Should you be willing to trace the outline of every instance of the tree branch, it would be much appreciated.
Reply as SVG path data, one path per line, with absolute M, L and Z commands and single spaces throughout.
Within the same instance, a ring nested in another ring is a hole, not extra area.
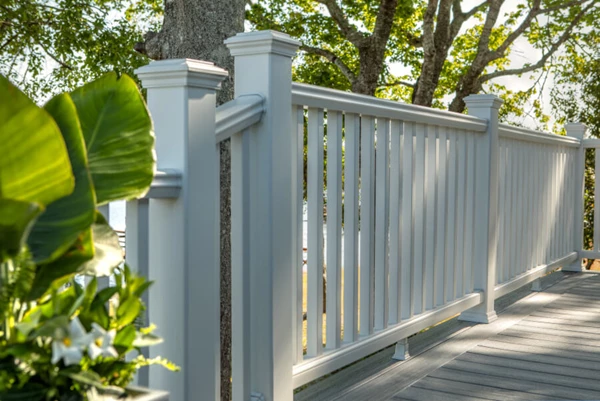
M 4 50 L 13 40 L 17 38 L 19 34 L 17 32 L 10 37 L 1 45 L 0 46 L 0 52 Z
M 565 9 L 568 7 L 571 7 L 583 4 L 584 3 L 589 0 L 576 0 L 565 3 L 562 3 L 554 6 L 539 10 L 538 15 L 541 14 L 546 14 L 550 12 Z
M 344 76 L 352 83 L 356 80 L 356 76 L 354 72 L 335 54 L 331 51 L 319 48 L 303 45 L 301 45 L 299 49 L 308 53 L 320 56 L 326 59 L 338 67 Z
M 61 60 L 51 52 L 44 46 L 42 44 L 38 43 L 38 44 L 44 51 L 47 55 L 64 68 L 66 68 L 70 70 L 73 70 L 73 67 L 70 65 L 66 63 Z
M 343 35 L 353 44 L 358 47 L 364 44 L 366 39 L 364 35 L 357 31 L 355 27 L 351 24 L 346 16 L 343 11 L 336 2 L 336 0 L 316 0 L 320 3 L 326 6 L 332 18 L 336 23 L 340 29 Z
M 500 9 L 504 1 L 505 0 L 492 0 L 489 6 L 484 24 L 480 36 L 476 58 L 485 57 L 489 52 L 489 42 L 492 30 L 497 21 L 499 15 Z M 534 2 L 538 3 L 542 0 L 534 0 Z
M 558 40 L 554 43 L 552 45 L 546 53 L 534 64 L 528 66 L 524 66 L 520 68 L 510 69 L 498 71 L 483 75 L 479 78 L 479 82 L 482 83 L 501 76 L 514 75 L 522 74 L 527 72 L 531 72 L 544 66 L 547 61 L 560 47 L 564 43 L 571 37 L 572 31 L 589 9 L 593 7 L 594 3 L 592 2 L 585 8 L 574 18 Z
M 379 84 L 379 87 L 389 87 L 401 85 L 404 86 L 414 89 L 416 85 L 417 84 L 406 81 L 400 80 L 396 80 L 398 81 L 395 81 L 387 83 L 383 83 Z
M 490 54 L 487 61 L 490 62 L 495 59 L 502 57 L 508 48 L 518 37 L 522 35 L 525 30 L 530 26 L 533 19 L 540 13 L 540 8 L 541 0 L 534 0 L 531 8 L 525 19 L 523 21 L 504 41 L 494 52 L 490 52 Z
M 373 32 L 372 37 L 376 42 L 381 41 L 385 41 L 386 43 L 389 38 L 390 32 L 394 22 L 394 18 L 398 0 L 382 0 L 380 4 Z
M 491 0 L 485 0 L 481 3 L 475 6 L 467 12 L 463 12 L 461 6 L 461 0 L 454 0 L 452 9 L 453 15 L 453 19 L 450 26 L 450 37 L 454 39 L 458 34 L 464 22 L 469 19 L 479 11 L 484 6 L 489 4 Z

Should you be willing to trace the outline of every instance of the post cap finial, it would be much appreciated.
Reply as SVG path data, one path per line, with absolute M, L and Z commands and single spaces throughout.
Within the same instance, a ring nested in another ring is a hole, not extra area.
M 569 123 L 565 124 L 565 128 L 567 132 L 567 136 L 575 137 L 576 138 L 581 140 L 584 139 L 587 130 L 587 126 L 585 124 L 578 122 L 572 122 L 574 123 Z
M 229 38 L 223 42 L 227 45 L 233 57 L 237 56 L 271 53 L 289 57 L 295 56 L 300 42 L 292 38 L 287 34 L 272 30 L 259 31 L 239 33 L 233 37 Z
M 170 87 L 176 87 L 183 86 L 212 89 L 220 89 L 221 83 L 228 75 L 227 71 L 210 62 L 191 59 L 167 59 L 165 60 L 153 61 L 149 64 L 134 71 L 142 82 L 143 88 Z
M 463 99 L 468 109 L 479 108 L 490 108 L 499 109 L 504 102 L 501 98 L 495 95 L 491 94 L 479 94 L 477 95 L 469 95 Z

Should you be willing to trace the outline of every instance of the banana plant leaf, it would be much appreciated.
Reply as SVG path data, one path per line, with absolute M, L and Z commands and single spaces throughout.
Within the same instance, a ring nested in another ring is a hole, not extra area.
M 74 182 L 67 150 L 58 127 L 50 115 L 44 110 L 40 108 L 4 77 L 0 75 L 0 140 L 4 151 L 0 160 L 0 260 L 6 255 L 15 256 L 19 251 L 34 220 L 46 205 L 71 193 L 74 187 Z
M 153 179 L 155 164 L 153 127 L 150 116 L 143 99 L 134 81 L 126 75 L 118 77 L 116 73 L 110 73 L 74 91 L 71 95 L 77 110 L 86 146 L 90 171 L 96 195 L 96 201 L 98 205 L 117 200 L 136 198 L 145 194 Z
M 36 222 L 28 238 L 28 244 L 35 261 L 39 263 L 48 263 L 65 253 L 83 231 L 89 228 L 94 221 L 95 209 L 95 195 L 88 166 L 85 144 L 75 106 L 68 94 L 62 94 L 53 98 L 44 107 L 58 124 L 67 147 L 75 183 L 74 191 L 69 195 L 51 203 Z

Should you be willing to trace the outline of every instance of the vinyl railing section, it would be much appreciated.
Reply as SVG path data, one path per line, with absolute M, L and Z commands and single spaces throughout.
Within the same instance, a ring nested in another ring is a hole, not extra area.
M 477 118 L 301 84 L 293 84 L 292 96 L 295 109 L 293 125 L 296 142 L 296 205 L 302 205 L 302 187 L 307 191 L 307 294 L 302 294 L 303 275 L 300 240 L 295 241 L 296 266 L 295 351 L 296 361 L 294 385 L 299 386 L 395 342 L 426 327 L 433 320 L 441 320 L 479 303 L 480 294 L 474 294 L 475 239 L 475 177 L 477 170 L 476 143 L 486 139 L 487 121 Z M 303 142 L 307 142 L 307 166 L 303 169 Z M 295 224 L 295 238 L 303 238 L 302 225 Z M 326 299 L 326 331 L 323 330 L 323 299 Z M 300 222 L 303 209 L 297 206 L 294 220 Z M 323 231 L 324 220 L 326 225 L 327 241 L 324 248 Z M 301 309 L 304 297 L 308 300 L 306 314 Z M 304 316 L 306 316 L 306 338 L 302 337 Z M 324 158 L 324 143 L 328 156 Z M 324 164 L 327 178 L 324 183 Z
M 592 178 L 592 188 L 587 188 L 594 200 L 600 199 L 600 139 L 583 139 L 581 153 L 580 157 L 585 160 L 589 156 L 592 165 L 587 167 L 590 171 Z M 582 243 L 582 248 L 581 257 L 592 259 L 600 259 L 600 202 L 593 201 L 593 206 L 590 212 L 592 219 L 588 223 L 593 232 L 591 240 L 584 244 Z M 587 220 L 583 214 L 583 210 L 578 210 L 582 221 Z M 578 167 L 582 168 L 584 162 Z
M 234 401 L 292 401 L 294 389 L 395 343 L 397 360 L 407 357 L 406 337 L 460 313 L 460 319 L 487 324 L 495 319 L 494 300 L 557 268 L 580 271 L 582 257 L 600 257 L 600 228 L 595 229 L 595 250 L 583 250 L 583 205 L 585 149 L 600 148 L 600 140 L 583 140 L 585 125 L 568 123 L 565 137 L 498 124 L 499 98 L 491 94 L 466 97 L 469 116 L 291 82 L 291 63 L 299 44 L 286 35 L 269 31 L 238 34 L 225 42 L 235 60 L 235 99 L 216 107 L 216 94 L 228 73 L 210 63 L 186 59 L 155 61 L 137 71 L 147 96 L 156 134 L 157 176 L 147 196 L 126 203 L 126 261 L 155 282 L 146 300 L 148 322 L 154 323 L 165 342 L 151 349 L 149 357 L 164 356 L 182 367 L 178 374 L 152 368 L 139 374 L 137 383 L 169 391 L 171 401 L 220 400 L 220 379 L 220 143 L 229 139 L 231 147 L 232 381 Z
M 514 127 L 500 124 L 499 162 L 499 229 L 496 280 L 496 298 L 504 295 L 560 266 L 571 265 L 577 258 L 574 246 L 574 227 L 576 195 L 576 170 L 580 141 L 575 138 L 561 136 Z

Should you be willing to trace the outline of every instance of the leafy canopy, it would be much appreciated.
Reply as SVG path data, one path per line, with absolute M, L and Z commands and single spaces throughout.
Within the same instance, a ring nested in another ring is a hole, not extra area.
M 110 71 L 132 74 L 134 69 L 147 63 L 147 58 L 134 50 L 135 43 L 141 40 L 143 31 L 156 25 L 161 14 L 162 2 L 155 0 L 3 0 L 0 4 L 0 73 L 6 76 L 37 102 L 63 91 L 69 91 Z

